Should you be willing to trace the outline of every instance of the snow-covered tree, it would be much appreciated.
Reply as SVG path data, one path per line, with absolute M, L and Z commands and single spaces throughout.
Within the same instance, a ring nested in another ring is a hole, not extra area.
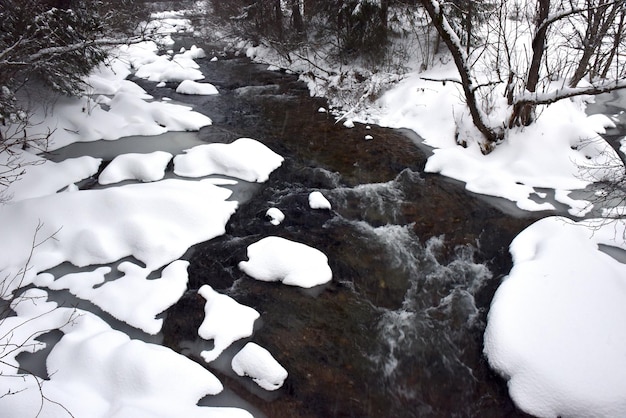
M 46 138 L 33 138 L 28 135 L 29 114 L 27 109 L 22 108 L 16 98 L 16 93 L 27 84 L 38 83 L 61 94 L 72 95 L 80 93 L 83 88 L 82 80 L 93 68 L 107 59 L 109 46 L 140 38 L 135 31 L 140 9 L 129 0 L 112 1 L 88 0 L 1 0 L 0 5 L 0 100 L 0 121 L 2 125 L 13 124 L 11 137 L 3 137 L 0 132 L 0 152 L 10 154 L 13 147 L 35 145 Z M 0 162 L 0 185 L 9 183 L 21 174 L 20 163 L 9 156 Z
M 527 126 L 535 121 L 537 107 L 579 95 L 594 95 L 626 87 L 626 68 L 622 59 L 625 0 L 502 0 L 486 11 L 485 22 L 472 28 L 481 42 L 470 46 L 450 22 L 449 3 L 436 0 L 420 0 L 434 26 L 451 53 L 460 75 L 460 80 L 449 80 L 460 84 L 473 122 L 483 137 L 482 150 L 489 153 L 494 145 L 505 137 L 505 130 L 520 126 Z M 484 91 L 492 92 L 497 85 L 502 86 L 510 111 L 506 120 L 495 120 L 483 110 L 488 96 Z

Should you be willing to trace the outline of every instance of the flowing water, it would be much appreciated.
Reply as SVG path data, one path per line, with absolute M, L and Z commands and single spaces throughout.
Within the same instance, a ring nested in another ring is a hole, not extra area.
M 524 416 L 509 399 L 505 383 L 490 370 L 482 354 L 482 335 L 491 298 L 502 277 L 512 267 L 507 247 L 514 236 L 540 215 L 511 215 L 464 190 L 462 184 L 422 172 L 427 156 L 406 132 L 360 125 L 348 130 L 329 115 L 316 110 L 327 103 L 311 96 L 294 75 L 271 71 L 242 57 L 219 55 L 218 62 L 199 61 L 206 80 L 219 88 L 219 96 L 177 96 L 174 85 L 156 89 L 152 83 L 140 83 L 157 98 L 167 96 L 190 104 L 213 119 L 214 124 L 199 131 L 201 142 L 229 142 L 240 137 L 254 137 L 285 157 L 285 163 L 242 205 L 228 224 L 226 235 L 194 247 L 190 254 L 190 292 L 167 312 L 163 343 L 194 358 L 198 352 L 197 328 L 201 320 L 203 300 L 194 292 L 205 283 L 258 310 L 262 315 L 252 340 L 267 348 L 290 373 L 284 387 L 272 395 L 256 389 L 221 366 L 212 367 L 229 388 L 227 395 L 202 401 L 207 404 L 238 405 L 242 398 L 267 417 L 319 417 Z M 237 269 L 237 262 L 246 259 L 246 246 L 271 234 L 312 245 L 327 254 L 334 276 L 331 284 L 307 291 L 279 284 L 253 281 Z M 308 206 L 308 193 L 319 189 L 334 205 L 331 211 L 311 210 Z M 272 226 L 264 216 L 268 207 L 278 207 L 287 217 L 280 226 Z M 212 56 L 212 47 L 196 39 L 183 39 L 184 44 L 195 43 Z M 363 140 L 368 133 L 374 140 Z
M 226 234 L 189 250 L 189 290 L 179 302 L 166 312 L 162 343 L 203 363 L 197 353 L 208 345 L 198 339 L 197 330 L 203 318 L 204 301 L 196 292 L 205 283 L 262 313 L 251 340 L 267 348 L 290 373 L 284 387 L 274 393 L 266 393 L 233 374 L 224 358 L 208 366 L 228 387 L 224 395 L 201 400 L 202 405 L 243 405 L 262 417 L 379 417 L 524 416 L 509 399 L 505 382 L 490 370 L 482 354 L 482 339 L 489 303 L 502 277 L 512 267 L 507 247 L 515 235 L 540 216 L 536 214 L 507 214 L 500 208 L 465 191 L 462 184 L 422 172 L 428 155 L 415 144 L 419 139 L 405 132 L 358 124 L 350 130 L 335 122 L 331 115 L 316 110 L 327 103 L 311 96 L 295 75 L 271 71 L 240 56 L 222 54 L 219 49 L 191 37 L 179 40 L 185 47 L 195 44 L 220 57 L 219 61 L 198 60 L 207 82 L 216 85 L 219 96 L 183 96 L 175 93 L 175 82 L 158 89 L 154 83 L 135 80 L 157 99 L 168 97 L 191 105 L 214 121 L 198 133 L 172 133 L 160 138 L 174 152 L 196 143 L 232 141 L 242 136 L 258 139 L 286 159 L 265 184 L 245 189 L 240 207 L 228 224 Z M 327 255 L 334 275 L 332 283 L 308 291 L 279 284 L 254 281 L 237 269 L 238 262 L 246 259 L 246 246 L 268 235 L 278 235 L 316 247 Z M 334 205 L 331 211 L 309 209 L 308 193 L 319 189 Z M 56 158 L 85 153 L 111 159 L 108 149 L 115 143 L 107 143 L 100 151 L 72 148 L 58 151 Z M 269 207 L 278 207 L 287 217 L 280 226 L 272 226 L 264 214 Z M 149 151 L 156 143 L 130 139 L 124 143 L 124 151 Z

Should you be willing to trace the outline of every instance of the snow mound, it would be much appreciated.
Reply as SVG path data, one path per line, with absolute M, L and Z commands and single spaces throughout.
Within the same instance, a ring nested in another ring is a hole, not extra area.
M 183 80 L 179 85 L 176 90 L 177 93 L 191 95 L 215 95 L 219 94 L 217 88 L 213 85 L 209 83 L 200 83 L 190 80 Z
M 320 251 L 304 244 L 295 242 L 279 237 L 269 236 L 247 247 L 247 253 L 250 261 L 243 261 L 239 263 L 239 268 L 247 274 L 255 279 L 263 281 L 281 281 L 285 284 L 305 288 L 309 288 L 329 282 L 332 278 L 332 272 L 329 266 L 327 257 Z
M 240 304 L 230 297 L 219 293 L 215 291 L 208 285 L 203 285 L 197 292 L 206 300 L 205 307 L 205 317 L 198 331 L 199 336 L 206 340 L 213 340 L 214 344 L 214 349 L 202 351 L 201 355 L 206 362 L 210 362 L 214 360 L 227 348 L 235 341 L 252 335 L 254 322 L 258 319 L 260 315 L 257 311 L 250 307 Z
M 111 184 L 127 180 L 137 180 L 145 182 L 155 181 L 163 179 L 167 165 L 172 158 L 172 154 L 162 151 L 157 151 L 147 154 L 128 153 L 117 156 L 111 162 L 102 172 L 98 178 L 98 182 L 103 185 Z
M 185 154 L 177 155 L 174 159 L 174 171 L 177 175 L 187 177 L 199 177 L 217 174 L 234 177 L 251 182 L 265 182 L 271 173 L 282 164 L 284 158 L 275 153 L 262 143 L 250 138 L 240 138 L 230 144 L 215 143 L 197 146 L 185 151 Z
M 308 199 L 309 205 L 312 209 L 323 209 L 330 210 L 332 206 L 330 202 L 324 197 L 322 193 L 318 191 L 310 192 Z
M 266 216 L 270 218 L 270 222 L 271 224 L 276 226 L 280 224 L 285 218 L 285 216 L 282 211 L 281 211 L 277 208 L 271 208 L 266 211 Z
M 288 373 L 274 358 L 269 351 L 254 343 L 248 342 L 233 358 L 231 364 L 233 370 L 240 376 L 248 376 L 252 378 L 254 382 L 264 389 L 270 391 L 279 389 L 283 384 L 288 375 Z
M 626 327 L 617 325 L 626 322 L 626 244 L 623 239 L 626 228 L 626 222 L 597 219 L 575 223 L 562 217 L 549 217 L 536 222 L 517 236 L 511 244 L 514 266 L 495 294 L 488 317 L 488 323 L 484 338 L 485 352 L 491 366 L 507 379 L 510 395 L 519 407 L 530 414 L 543 417 L 568 416 L 626 416 Z M 608 254 L 615 254 L 621 261 Z

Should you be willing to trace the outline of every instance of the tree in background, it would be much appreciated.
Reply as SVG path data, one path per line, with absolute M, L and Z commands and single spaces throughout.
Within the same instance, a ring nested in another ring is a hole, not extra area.
M 505 137 L 506 130 L 518 126 L 528 126 L 536 120 L 536 110 L 539 105 L 547 105 L 563 99 L 583 95 L 595 95 L 626 87 L 626 68 L 620 60 L 622 53 L 625 0 L 597 0 L 563 1 L 546 0 L 526 1 L 512 1 L 502 0 L 489 11 L 484 24 L 469 28 L 479 33 L 482 43 L 463 46 L 462 37 L 450 22 L 450 4 L 435 0 L 421 0 L 422 5 L 429 15 L 434 26 L 451 53 L 460 75 L 460 80 L 450 80 L 461 85 L 473 123 L 483 136 L 481 147 L 486 154 Z M 490 107 L 483 102 L 492 99 L 484 91 L 493 91 L 494 85 L 505 85 L 504 93 L 511 110 L 507 121 L 494 122 L 483 109 Z M 584 77 L 588 78 L 588 84 L 580 85 Z M 482 59 L 483 65 L 475 66 Z M 480 67 L 481 73 L 475 71 Z
M 29 117 L 28 109 L 22 108 L 16 98 L 16 94 L 28 84 L 38 83 L 61 94 L 70 95 L 80 94 L 83 90 L 83 78 L 96 66 L 106 61 L 110 46 L 143 38 L 136 31 L 140 10 L 131 0 L 108 1 L 92 0 L 2 0 L 0 4 L 0 20 L 2 28 L 0 32 L 0 124 L 13 126 L 9 134 L 0 132 L 0 153 L 6 154 L 0 163 L 0 186 L 8 184 L 20 175 L 20 162 L 10 156 L 13 147 L 45 146 L 45 138 L 33 138 L 28 135 Z

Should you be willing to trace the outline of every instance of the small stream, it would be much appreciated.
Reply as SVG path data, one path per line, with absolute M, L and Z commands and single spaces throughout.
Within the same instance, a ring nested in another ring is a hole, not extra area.
M 163 96 L 186 102 L 213 119 L 213 125 L 199 131 L 198 139 L 207 142 L 229 142 L 241 137 L 254 137 L 285 157 L 285 162 L 239 209 L 228 224 L 226 235 L 196 246 L 190 253 L 190 291 L 167 312 L 163 344 L 193 357 L 204 302 L 195 291 L 205 283 L 262 313 L 253 341 L 267 348 L 290 373 L 283 389 L 271 394 L 259 391 L 223 368 L 216 372 L 229 389 L 226 395 L 202 401 L 214 405 L 238 405 L 242 398 L 254 407 L 255 412 L 271 417 L 317 417 L 526 416 L 517 410 L 508 396 L 505 383 L 491 371 L 482 355 L 482 338 L 489 304 L 501 278 L 512 267 L 507 247 L 514 236 L 541 214 L 510 215 L 465 191 L 462 184 L 422 172 L 427 157 L 407 132 L 360 125 L 348 130 L 330 116 L 316 110 L 327 103 L 311 96 L 296 76 L 269 70 L 242 57 L 220 55 L 218 62 L 199 61 L 206 79 L 220 90 L 219 96 L 177 96 L 174 84 L 158 89 L 151 83 L 137 81 L 157 99 Z M 335 277 L 331 284 L 307 291 L 283 285 L 253 281 L 237 269 L 237 262 L 246 259 L 246 246 L 271 234 L 312 245 L 327 254 Z M 319 189 L 334 205 L 331 211 L 312 211 L 308 206 L 308 193 Z M 281 225 L 273 227 L 265 217 L 266 209 L 277 206 L 287 217 Z M 183 44 L 195 43 L 212 56 L 212 47 L 187 38 Z
M 218 96 L 185 96 L 175 93 L 176 82 L 157 89 L 156 83 L 134 80 L 158 100 L 164 97 L 189 104 L 212 119 L 214 124 L 194 133 L 171 133 L 155 138 L 132 138 L 104 144 L 75 144 L 52 155 L 57 160 L 77 155 L 94 155 L 108 160 L 121 152 L 147 152 L 161 148 L 175 153 L 201 142 L 231 142 L 240 137 L 256 138 L 286 159 L 266 183 L 245 188 L 238 197 L 243 203 L 227 225 L 227 234 L 196 246 L 189 251 L 189 290 L 181 300 L 166 312 L 162 343 L 205 364 L 197 355 L 202 348 L 197 331 L 203 317 L 204 300 L 196 292 L 204 283 L 257 310 L 261 316 L 251 340 L 265 347 L 290 372 L 284 387 L 274 393 L 265 392 L 233 374 L 221 359 L 208 366 L 228 388 L 223 395 L 202 399 L 201 404 L 244 406 L 257 415 L 271 417 L 523 417 L 510 400 L 505 382 L 491 371 L 482 354 L 482 340 L 489 303 L 501 279 L 512 267 L 507 245 L 517 234 L 543 214 L 508 213 L 484 199 L 467 193 L 461 183 L 423 172 L 427 156 L 416 144 L 415 134 L 359 124 L 349 130 L 317 108 L 327 105 L 323 99 L 313 98 L 295 75 L 272 71 L 243 57 L 223 54 L 220 49 L 189 37 L 178 41 L 187 48 L 194 43 L 219 61 L 198 60 L 206 80 L 219 88 Z M 330 284 L 309 290 L 251 280 L 236 267 L 245 258 L 247 245 L 272 234 L 308 244 L 326 253 L 334 276 Z M 334 205 L 331 211 L 310 210 L 307 194 L 319 189 Z M 264 215 L 268 207 L 277 207 L 287 216 L 283 223 L 274 227 Z

